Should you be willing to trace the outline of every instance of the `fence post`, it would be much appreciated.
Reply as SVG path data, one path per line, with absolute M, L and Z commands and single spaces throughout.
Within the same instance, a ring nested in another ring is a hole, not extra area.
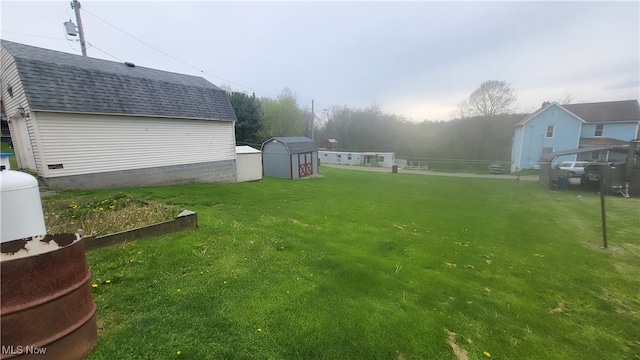
M 607 235 L 606 220 L 605 197 L 606 182 L 605 179 L 605 165 L 601 165 L 599 170 L 600 176 L 599 174 L 600 182 L 600 189 L 601 211 L 602 225 L 603 245 L 606 250 L 608 247 Z

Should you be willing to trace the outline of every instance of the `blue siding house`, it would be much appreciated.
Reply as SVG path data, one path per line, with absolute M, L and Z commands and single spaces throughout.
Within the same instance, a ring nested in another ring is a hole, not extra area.
M 637 100 L 559 105 L 558 103 L 545 102 L 542 107 L 516 125 L 513 139 L 511 172 L 526 169 L 539 169 L 540 159 L 543 154 L 569 150 L 621 145 L 640 137 L 640 107 Z M 601 154 L 595 151 L 558 157 L 555 161 L 594 160 L 599 158 Z

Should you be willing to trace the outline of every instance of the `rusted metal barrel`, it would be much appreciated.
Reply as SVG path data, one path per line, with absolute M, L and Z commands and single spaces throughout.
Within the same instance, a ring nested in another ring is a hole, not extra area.
M 3 243 L 3 259 L 0 265 L 1 317 L 1 359 L 86 359 L 97 342 L 96 306 L 93 300 L 83 241 L 74 234 L 47 235 L 43 240 L 29 240 L 22 248 L 6 252 L 8 243 Z M 29 249 L 28 243 L 32 241 L 46 241 L 47 239 L 58 244 L 54 250 L 27 256 L 6 257 L 7 253 L 17 255 Z

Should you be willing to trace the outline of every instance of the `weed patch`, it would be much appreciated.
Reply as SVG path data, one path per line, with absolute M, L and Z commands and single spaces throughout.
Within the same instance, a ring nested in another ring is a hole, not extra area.
M 46 225 L 48 233 L 75 233 L 81 228 L 85 236 L 94 236 L 105 235 L 173 219 L 179 214 L 181 208 L 154 201 L 143 201 L 126 194 L 119 193 L 103 197 L 79 196 L 75 197 L 50 199 L 42 201 Z

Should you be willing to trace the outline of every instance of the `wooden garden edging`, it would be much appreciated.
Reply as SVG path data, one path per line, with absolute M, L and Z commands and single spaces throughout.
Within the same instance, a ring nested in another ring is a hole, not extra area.
M 88 251 L 121 244 L 131 241 L 173 233 L 181 231 L 197 229 L 197 213 L 188 210 L 185 210 L 174 219 L 169 221 L 162 222 L 139 228 L 129 230 L 112 234 L 94 237 L 87 237 L 83 238 L 85 251 Z

